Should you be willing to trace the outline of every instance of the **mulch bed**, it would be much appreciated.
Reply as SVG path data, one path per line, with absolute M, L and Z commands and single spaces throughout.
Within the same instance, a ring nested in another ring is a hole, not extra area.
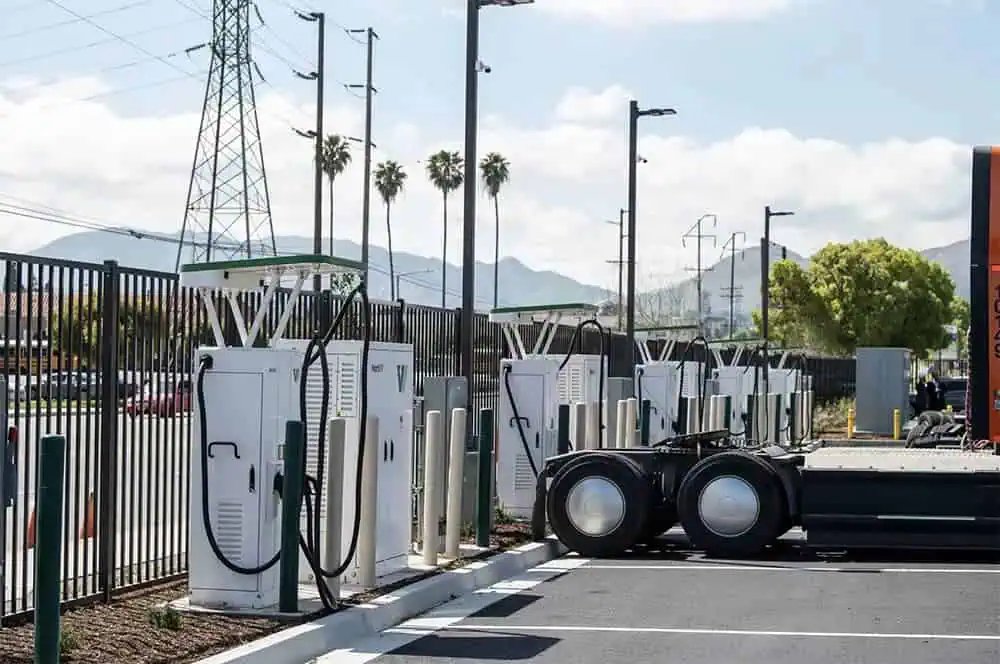
M 175 582 L 121 596 L 109 605 L 99 604 L 66 611 L 63 617 L 63 662 L 85 664 L 187 664 L 281 630 L 294 623 L 261 619 L 210 616 L 166 611 L 156 607 L 187 595 L 186 581 Z M 31 664 L 33 660 L 34 634 L 33 624 L 0 628 L 0 664 Z M 509 549 L 530 541 L 530 528 L 524 523 L 499 524 L 491 536 L 491 547 L 500 550 Z M 366 600 L 412 582 L 408 581 L 379 589 L 355 598 L 349 604 Z M 465 562 L 457 561 L 447 568 L 461 567 Z M 317 618 L 317 614 L 303 618 L 300 622 Z

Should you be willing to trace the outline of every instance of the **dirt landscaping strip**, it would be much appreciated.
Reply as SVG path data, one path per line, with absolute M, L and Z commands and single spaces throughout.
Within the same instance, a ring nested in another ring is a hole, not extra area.
M 63 617 L 62 660 L 70 664 L 187 664 L 279 631 L 292 625 L 316 619 L 327 612 L 317 612 L 294 621 L 231 617 L 183 613 L 161 608 L 166 603 L 187 595 L 187 581 L 176 581 L 149 589 L 123 595 L 108 605 L 98 604 L 66 611 Z M 34 625 L 24 625 L 0 628 L 0 664 L 32 664 Z M 491 549 L 477 558 L 481 559 L 521 545 L 530 540 L 530 526 L 521 523 L 497 525 L 491 537 Z M 443 567 L 373 591 L 354 596 L 342 606 L 349 607 L 444 571 L 463 566 L 471 559 L 462 559 Z

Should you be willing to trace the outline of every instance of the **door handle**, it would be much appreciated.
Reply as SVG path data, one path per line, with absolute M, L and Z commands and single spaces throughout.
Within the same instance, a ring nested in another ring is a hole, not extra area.
M 390 461 L 394 461 L 394 440 L 390 440 L 389 442 L 390 446 Z
M 536 448 L 540 448 L 540 432 L 536 431 L 535 436 L 535 444 Z
M 256 489 L 255 467 L 251 463 L 249 470 L 249 493 L 254 494 Z
M 384 440 L 383 445 L 383 461 L 387 461 L 388 459 L 388 444 Z

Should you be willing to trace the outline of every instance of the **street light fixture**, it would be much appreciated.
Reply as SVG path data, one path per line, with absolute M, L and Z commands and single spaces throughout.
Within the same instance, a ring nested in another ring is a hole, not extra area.
M 795 213 L 791 211 L 774 211 L 768 204 L 765 208 L 764 223 L 764 234 L 760 241 L 761 265 L 761 333 L 765 362 L 769 362 L 768 346 L 769 332 L 769 284 L 770 262 L 769 254 L 770 244 L 770 227 L 771 219 L 775 217 L 791 216 Z M 768 371 L 764 370 L 764 394 L 768 394 Z
M 628 241 L 627 270 L 627 283 L 626 324 L 628 341 L 635 354 L 635 294 L 636 240 L 636 226 L 637 168 L 638 159 L 637 140 L 637 126 L 639 117 L 659 117 L 676 115 L 677 111 L 672 108 L 656 108 L 640 109 L 637 100 L 631 100 L 629 104 L 628 145 L 628 199 L 627 208 L 628 220 L 627 237 Z
M 472 395 L 475 391 L 473 366 L 474 350 L 473 346 L 475 306 L 475 251 L 477 172 L 478 95 L 479 55 L 479 10 L 487 6 L 510 7 L 533 4 L 535 0 L 467 0 L 466 30 L 464 160 L 462 299 L 460 329 L 461 349 L 461 373 L 467 380 L 467 409 L 473 413 Z M 475 422 L 475 417 L 468 418 L 465 439 L 469 443 Z

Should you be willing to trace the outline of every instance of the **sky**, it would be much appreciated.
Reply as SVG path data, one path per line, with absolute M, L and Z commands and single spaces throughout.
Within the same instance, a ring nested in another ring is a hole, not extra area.
M 479 155 L 498 150 L 510 160 L 511 177 L 500 198 L 500 255 L 606 288 L 617 282 L 618 210 L 626 205 L 626 129 L 629 98 L 645 107 L 673 107 L 678 115 L 639 121 L 637 272 L 642 289 L 671 283 L 697 262 L 695 242 L 682 239 L 700 216 L 715 215 L 705 223 L 702 260 L 711 264 L 733 232 L 738 246 L 760 241 L 764 205 L 796 213 L 773 221 L 772 240 L 807 256 L 827 243 L 881 236 L 898 245 L 922 250 L 968 237 L 971 146 L 991 142 L 1000 112 L 1000 87 L 990 84 L 1000 50 L 990 28 L 1000 22 L 1000 4 L 976 0 L 537 0 L 534 5 L 481 9 L 481 59 L 492 71 L 479 74 Z M 211 0 L 7 0 L 0 26 L 0 202 L 160 233 L 180 231 L 210 58 L 208 49 L 185 50 L 211 40 Z M 292 131 L 314 126 L 316 85 L 294 74 L 316 69 L 316 27 L 295 17 L 293 9 L 327 12 L 325 132 L 363 137 L 364 99 L 346 86 L 364 83 L 365 45 L 349 29 L 375 28 L 373 159 L 399 161 L 410 175 L 393 212 L 393 249 L 429 256 L 441 256 L 442 200 L 425 177 L 425 157 L 440 149 L 463 150 L 465 28 L 463 0 L 257 0 L 252 16 L 251 54 L 260 74 L 255 90 L 275 233 L 310 235 L 313 221 L 312 145 Z M 352 165 L 336 185 L 334 234 L 358 242 L 361 233 L 362 151 L 357 145 Z M 76 228 L 0 214 L 0 250 L 29 251 Z M 494 223 L 492 205 L 479 196 L 477 259 L 492 262 Z M 448 204 L 449 262 L 461 262 L 462 196 L 455 194 Z M 371 242 L 385 247 L 384 211 L 373 195 Z

